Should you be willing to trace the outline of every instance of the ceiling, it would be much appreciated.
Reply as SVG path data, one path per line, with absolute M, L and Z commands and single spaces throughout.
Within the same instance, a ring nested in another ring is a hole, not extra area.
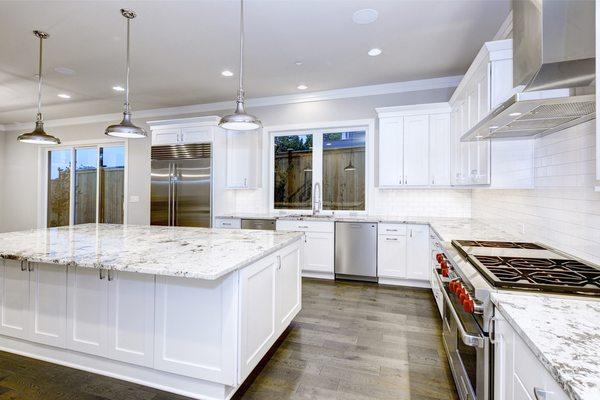
M 0 121 L 0 125 L 32 121 L 35 115 L 37 59 L 37 42 L 31 30 L 42 29 L 51 35 L 45 43 L 43 73 L 45 77 L 44 110 L 45 120 L 115 112 L 121 109 L 122 94 L 111 90 L 114 85 L 124 85 L 125 23 L 119 11 L 120 7 L 130 7 L 139 14 L 132 24 L 132 104 L 134 110 L 207 103 L 234 99 L 237 86 L 239 2 L 225 0 L 204 0 L 200 1 L 0 1 Z M 296 93 L 298 84 L 308 84 L 307 92 L 463 74 L 484 41 L 492 39 L 509 12 L 511 0 L 431 0 L 247 0 L 245 4 L 246 18 L 246 90 L 248 98 Z M 380 13 L 377 21 L 367 25 L 354 24 L 352 14 L 362 8 L 374 8 Z M 373 47 L 383 48 L 383 54 L 373 58 L 366 54 Z M 64 75 L 54 69 L 63 67 L 73 70 L 74 74 Z M 219 73 L 228 68 L 236 75 L 227 79 Z M 73 96 L 67 100 L 56 97 L 61 92 Z

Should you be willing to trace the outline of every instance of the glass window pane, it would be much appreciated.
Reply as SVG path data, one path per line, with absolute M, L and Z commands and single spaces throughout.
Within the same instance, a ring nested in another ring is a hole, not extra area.
M 323 210 L 365 210 L 365 131 L 356 131 L 354 132 L 344 132 L 328 133 L 323 135 Z
M 69 215 L 70 211 L 70 184 L 71 162 L 71 151 L 67 149 L 65 150 L 53 150 L 48 152 L 48 164 L 47 207 L 47 226 L 50 227 L 64 226 L 69 225 L 70 221 Z
M 100 197 L 99 222 L 104 223 L 122 224 L 124 212 L 124 195 L 125 151 L 123 146 L 116 146 L 114 147 L 106 147 L 100 149 Z
M 97 168 L 97 150 L 94 146 L 93 148 L 77 148 L 75 151 L 75 162 L 76 166 L 75 173 L 75 224 L 96 223 L 96 202 Z
M 313 135 L 289 135 L 287 136 L 277 136 L 273 139 L 275 143 L 274 150 L 274 209 L 311 209 L 312 187 L 312 151 Z

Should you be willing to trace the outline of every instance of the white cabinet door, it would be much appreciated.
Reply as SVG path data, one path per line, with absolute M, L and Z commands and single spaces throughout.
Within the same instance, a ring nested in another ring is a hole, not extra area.
M 117 271 L 110 271 L 108 288 L 108 358 L 134 364 L 151 367 L 153 363 L 154 319 L 154 275 Z
M 397 118 L 382 118 L 379 122 L 379 187 L 394 187 L 404 185 L 403 172 L 403 117 Z
M 266 353 L 276 338 L 278 325 L 276 315 L 276 282 L 277 264 L 275 255 L 261 260 L 250 266 L 243 268 L 239 273 L 239 291 L 241 323 L 240 328 L 240 381 L 245 379 Z
M 414 186 L 428 185 L 429 179 L 428 167 L 429 163 L 429 152 L 428 148 L 429 138 L 429 120 L 428 115 L 417 115 L 413 116 L 404 117 L 404 170 L 403 177 L 405 185 Z
M 233 386 L 235 382 L 235 357 L 237 334 L 237 273 L 232 273 L 218 280 L 207 280 L 165 276 L 156 276 L 154 363 L 155 369 L 189 377 L 207 380 Z
M 406 243 L 406 236 L 402 235 L 378 235 L 378 277 L 406 278 L 406 254 L 407 250 Z
M 21 262 L 10 260 L 0 260 L 0 334 L 18 338 L 26 338 L 29 334 L 29 273 L 27 268 L 22 268 Z
M 66 347 L 67 291 L 67 267 L 60 265 L 31 263 L 30 267 L 29 280 L 29 308 L 31 326 L 29 340 L 39 343 L 62 348 Z
M 308 271 L 334 273 L 334 254 L 335 250 L 334 239 L 334 233 L 314 232 L 307 232 L 305 235 L 305 262 L 302 270 Z
M 279 254 L 276 279 L 276 306 L 277 324 L 279 325 L 278 334 L 282 332 L 288 325 L 299 310 L 301 306 L 301 271 L 302 253 L 300 243 L 296 246 L 286 249 Z
M 108 323 L 108 282 L 106 278 L 106 272 L 96 269 L 69 267 L 68 272 L 67 297 L 67 348 L 73 350 L 100 356 L 106 356 L 108 347 L 107 335 Z
M 180 137 L 181 132 L 180 129 L 166 129 L 164 130 L 157 130 L 152 132 L 152 145 L 159 145 L 178 144 Z
M 430 249 L 429 242 L 429 225 L 407 225 L 406 252 L 406 279 L 425 280 L 429 280 L 430 275 L 429 264 Z
M 464 101 L 459 104 L 458 109 L 457 136 L 459 143 L 459 150 L 460 168 L 459 166 L 460 173 L 459 184 L 466 185 L 470 183 L 470 167 L 469 163 L 470 147 L 470 143 L 460 141 L 461 136 L 468 130 L 468 107 L 465 101 Z
M 451 147 L 450 114 L 435 114 L 429 116 L 429 173 L 430 175 L 429 184 L 433 186 L 446 186 L 450 185 L 450 155 L 452 151 Z
M 212 142 L 212 127 L 192 127 L 190 128 L 184 128 L 181 130 L 180 141 L 182 144 L 199 143 L 207 143 Z
M 260 132 L 243 132 L 227 131 L 227 180 L 227 188 L 240 189 L 252 189 L 260 186 L 260 157 L 261 153 L 260 144 Z

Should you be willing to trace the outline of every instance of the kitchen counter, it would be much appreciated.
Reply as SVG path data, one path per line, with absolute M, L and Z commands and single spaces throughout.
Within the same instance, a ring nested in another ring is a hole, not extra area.
M 554 378 L 562 387 L 572 400 L 595 400 L 600 399 L 600 323 L 600 301 L 560 296 L 536 295 L 526 295 L 510 293 L 498 293 L 492 295 L 492 300 L 503 315 Z
M 49 228 L 0 234 L 0 258 L 92 268 L 201 279 L 214 280 L 254 262 L 300 238 L 304 234 L 291 232 L 233 230 L 176 227 L 95 224 L 85 224 L 71 227 Z

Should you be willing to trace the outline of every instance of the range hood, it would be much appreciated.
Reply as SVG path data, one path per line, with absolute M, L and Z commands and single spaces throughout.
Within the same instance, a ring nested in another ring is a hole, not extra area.
M 486 139 L 543 136 L 590 120 L 595 118 L 595 0 L 576 1 L 568 0 L 513 0 L 513 84 L 517 93 L 496 108 L 461 137 L 461 141 L 470 141 Z

